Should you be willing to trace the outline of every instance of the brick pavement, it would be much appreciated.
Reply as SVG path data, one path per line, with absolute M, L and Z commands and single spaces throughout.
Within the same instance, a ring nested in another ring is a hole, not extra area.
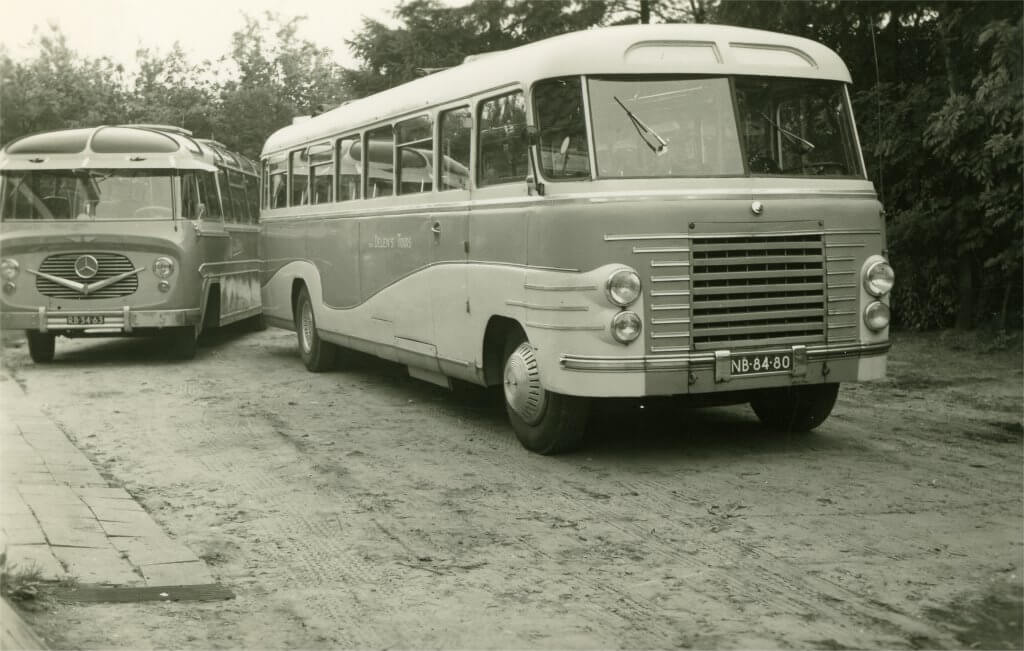
M 132 587 L 211 584 L 215 582 L 206 564 L 184 545 L 170 538 L 123 488 L 110 485 L 31 397 L 8 376 L 0 387 L 0 547 L 6 547 L 8 568 L 38 567 L 45 580 L 75 579 L 79 584 Z

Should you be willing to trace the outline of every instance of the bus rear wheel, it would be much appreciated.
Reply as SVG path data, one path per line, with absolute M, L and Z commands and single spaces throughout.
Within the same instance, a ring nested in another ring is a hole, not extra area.
M 821 425 L 831 413 L 837 398 L 839 383 L 786 387 L 762 390 L 750 403 L 753 410 L 762 423 L 772 428 L 788 432 L 807 432 Z
M 571 451 L 580 447 L 583 441 L 590 405 L 589 399 L 550 392 L 543 388 L 534 349 L 528 341 L 520 336 L 510 338 L 506 346 L 503 379 L 506 411 L 517 438 L 524 447 L 539 454 L 548 455 Z
M 53 361 L 55 352 L 55 335 L 38 331 L 28 330 L 26 335 L 30 357 L 36 363 L 48 363 Z
M 313 372 L 322 372 L 328 370 L 334 366 L 337 352 L 337 347 L 333 344 L 322 340 L 318 335 L 312 303 L 307 289 L 304 285 L 300 290 L 296 302 L 294 317 L 300 356 L 307 369 Z

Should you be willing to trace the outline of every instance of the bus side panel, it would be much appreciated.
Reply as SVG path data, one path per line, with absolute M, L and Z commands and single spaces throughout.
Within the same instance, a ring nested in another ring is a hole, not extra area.
M 308 223 L 309 235 L 308 249 L 311 260 L 318 270 L 322 283 L 323 301 L 327 306 L 337 309 L 355 306 L 361 302 L 360 274 L 359 263 L 359 222 L 351 218 L 335 217 Z
M 280 273 L 283 267 L 292 260 L 307 261 L 305 227 L 299 220 L 290 220 L 286 218 L 276 218 L 272 220 L 264 220 L 262 226 L 264 255 L 262 281 L 262 299 L 264 315 L 277 325 L 282 326 L 293 321 L 290 283 L 282 283 Z

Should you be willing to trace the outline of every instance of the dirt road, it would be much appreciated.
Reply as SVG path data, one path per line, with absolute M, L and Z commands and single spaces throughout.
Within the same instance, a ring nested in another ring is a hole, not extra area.
M 813 436 L 790 436 L 763 432 L 747 407 L 686 411 L 662 404 L 613 403 L 602 408 L 585 452 L 553 458 L 529 454 L 518 446 L 496 397 L 483 391 L 455 394 L 408 378 L 401 367 L 355 355 L 337 372 L 310 375 L 297 358 L 293 334 L 273 329 L 258 334 L 233 330 L 206 339 L 193 363 L 172 362 L 156 340 L 61 340 L 53 365 L 32 365 L 23 346 L 5 349 L 0 396 L 9 401 L 23 389 L 46 403 L 46 411 L 111 480 L 134 495 L 167 531 L 203 558 L 238 598 L 227 602 L 57 605 L 30 621 L 59 648 L 669 648 L 905 648 L 1021 648 L 1022 522 L 1022 379 L 1019 353 L 981 355 L 940 346 L 936 337 L 897 338 L 886 383 L 843 387 L 834 416 Z

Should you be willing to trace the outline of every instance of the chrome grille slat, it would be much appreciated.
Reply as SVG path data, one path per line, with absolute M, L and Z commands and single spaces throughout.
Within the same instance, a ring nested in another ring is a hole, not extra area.
M 76 282 L 92 283 L 133 271 L 133 266 L 130 259 L 123 255 L 112 253 L 78 252 L 52 255 L 43 260 L 37 271 Z M 36 289 L 42 295 L 54 298 L 71 299 L 93 299 L 116 298 L 131 295 L 138 289 L 138 276 L 133 274 L 109 286 L 86 295 L 45 278 L 36 275 Z M 75 262 L 81 255 L 91 255 L 98 261 L 98 270 L 94 276 L 86 280 L 79 278 L 75 271 Z
M 694 349 L 725 348 L 823 342 L 826 337 L 826 303 L 825 249 L 822 234 L 770 235 L 697 238 L 691 240 L 691 276 L 692 340 Z

